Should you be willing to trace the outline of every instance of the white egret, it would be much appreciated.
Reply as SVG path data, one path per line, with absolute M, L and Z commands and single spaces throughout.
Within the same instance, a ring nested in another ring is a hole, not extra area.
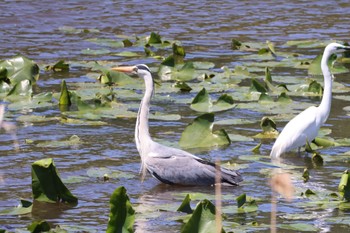
M 215 164 L 204 160 L 183 150 L 162 145 L 152 140 L 149 132 L 148 115 L 149 117 L 150 102 L 153 92 L 154 84 L 150 69 L 144 64 L 133 66 L 111 68 L 112 70 L 137 74 L 139 77 L 144 79 L 145 85 L 145 92 L 141 102 L 137 117 L 135 131 L 135 138 L 137 149 L 140 155 L 142 164 L 140 170 L 144 173 L 146 169 L 151 175 L 160 181 L 167 184 L 192 185 L 211 185 L 215 184 L 215 179 L 216 169 Z M 238 172 L 220 167 L 221 182 L 231 185 L 237 185 L 242 179 L 241 175 Z
M 319 130 L 321 126 L 327 119 L 329 115 L 331 106 L 332 94 L 332 75 L 329 68 L 327 64 L 330 57 L 333 53 L 340 52 L 347 50 L 350 50 L 350 46 L 345 46 L 338 43 L 331 43 L 327 45 L 324 51 L 321 62 L 321 67 L 324 78 L 324 90 L 322 99 L 320 104 L 318 107 L 312 106 L 308 108 L 293 118 L 284 128 L 276 140 L 273 146 L 270 154 L 271 158 L 278 158 L 282 154 L 289 151 L 300 147 L 306 144 L 307 141 L 310 142 L 314 140 L 317 135 Z

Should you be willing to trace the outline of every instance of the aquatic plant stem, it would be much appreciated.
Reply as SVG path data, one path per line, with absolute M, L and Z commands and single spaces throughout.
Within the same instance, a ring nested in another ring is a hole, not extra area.
M 222 209 L 221 190 L 221 176 L 220 159 L 217 159 L 215 163 L 216 167 L 215 182 L 215 202 L 216 210 L 215 214 L 216 230 L 217 233 L 221 233 L 222 231 Z

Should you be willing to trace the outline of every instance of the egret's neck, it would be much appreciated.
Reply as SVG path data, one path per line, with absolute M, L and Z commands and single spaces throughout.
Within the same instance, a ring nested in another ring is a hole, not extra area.
M 324 90 L 322 100 L 319 106 L 319 114 L 321 122 L 324 123 L 327 119 L 329 115 L 331 106 L 332 94 L 332 75 L 328 66 L 328 61 L 331 54 L 327 55 L 329 56 L 323 56 L 321 62 L 321 67 L 324 78 Z
M 149 126 L 148 121 L 150 105 L 150 101 L 153 93 L 153 81 L 151 76 L 150 75 L 146 75 L 142 78 L 144 78 L 145 84 L 145 92 L 141 102 L 137 117 L 136 125 L 135 130 L 135 139 L 137 148 L 141 157 L 142 160 L 143 158 L 143 154 L 142 149 L 148 148 L 149 144 L 152 140 L 149 133 Z

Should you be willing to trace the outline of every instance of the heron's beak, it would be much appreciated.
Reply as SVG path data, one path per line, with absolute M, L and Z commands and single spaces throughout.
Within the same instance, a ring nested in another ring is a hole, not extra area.
M 120 67 L 113 67 L 112 70 L 125 73 L 132 73 L 134 72 L 134 68 L 136 67 L 132 66 L 122 66 Z

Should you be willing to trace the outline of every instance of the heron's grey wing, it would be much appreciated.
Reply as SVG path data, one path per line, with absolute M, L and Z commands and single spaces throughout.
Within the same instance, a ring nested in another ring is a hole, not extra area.
M 169 184 L 194 185 L 208 185 L 215 184 L 215 179 L 216 171 L 215 164 L 204 160 L 185 151 L 179 149 L 167 147 L 159 145 L 157 152 L 150 153 L 147 157 L 146 166 L 148 170 L 153 176 L 161 181 L 161 182 Z M 243 180 L 242 179 L 239 173 L 232 170 L 221 168 L 221 172 L 222 182 L 234 185 Z

